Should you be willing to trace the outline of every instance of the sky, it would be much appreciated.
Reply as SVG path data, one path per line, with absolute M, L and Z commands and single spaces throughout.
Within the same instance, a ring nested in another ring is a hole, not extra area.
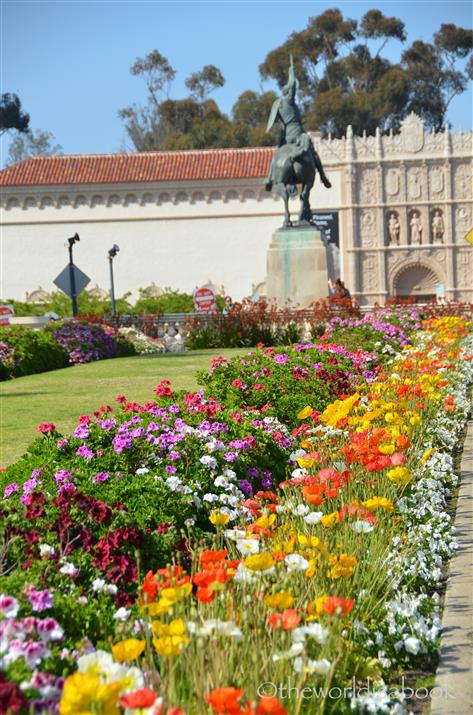
M 18 93 L 24 110 L 30 114 L 30 128 L 50 131 L 66 153 L 109 153 L 133 150 L 117 111 L 126 106 L 145 103 L 147 92 L 143 79 L 130 75 L 129 69 L 135 59 L 157 48 L 178 72 L 169 96 L 176 99 L 188 95 L 184 82 L 187 77 L 207 64 L 217 65 L 222 72 L 227 84 L 212 95 L 223 111 L 229 113 L 238 96 L 248 88 L 256 91 L 276 89 L 272 81 L 261 84 L 258 67 L 268 52 L 283 43 L 293 31 L 302 30 L 310 17 L 337 6 L 346 17 L 359 20 L 367 10 L 378 8 L 386 15 L 399 17 L 406 24 L 407 46 L 418 38 L 429 42 L 442 23 L 452 23 L 465 28 L 472 28 L 472 5 L 470 0 L 422 0 L 367 2 L 359 0 L 324 2 L 309 0 L 198 0 L 194 1 L 124 0 L 0 0 L 1 23 L 0 78 L 1 92 Z M 472 128 L 472 90 L 453 100 L 447 117 L 454 131 Z M 382 53 L 394 62 L 398 59 L 403 46 L 393 39 Z M 4 134 L 0 146 L 0 162 L 4 164 L 9 139 Z

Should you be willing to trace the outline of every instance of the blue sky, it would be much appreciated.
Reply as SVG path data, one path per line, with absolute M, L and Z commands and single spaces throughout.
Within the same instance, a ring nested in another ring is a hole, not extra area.
M 206 1 L 110 0 L 1 0 L 1 92 L 16 92 L 31 117 L 31 127 L 51 131 L 66 153 L 106 153 L 131 149 L 117 111 L 128 104 L 146 102 L 146 87 L 141 79 L 130 75 L 129 68 L 135 59 L 157 48 L 178 71 L 170 95 L 175 99 L 186 95 L 184 79 L 207 64 L 219 66 L 227 84 L 213 95 L 223 110 L 229 112 L 240 93 L 247 89 L 273 89 L 271 82 L 261 85 L 258 68 L 268 52 L 283 42 L 292 31 L 304 29 L 309 17 L 336 6 L 348 17 L 359 19 L 369 9 L 378 8 L 389 16 L 397 16 L 405 22 L 409 45 L 415 39 L 430 40 L 442 22 L 452 22 L 467 29 L 472 27 L 472 5 L 470 0 L 387 2 L 322 2 L 291 0 Z M 448 118 L 455 130 L 472 128 L 472 94 L 471 89 L 452 103 Z M 398 59 L 402 45 L 392 40 L 384 53 L 393 60 Z M 4 137 L 1 147 L 4 154 L 8 141 Z

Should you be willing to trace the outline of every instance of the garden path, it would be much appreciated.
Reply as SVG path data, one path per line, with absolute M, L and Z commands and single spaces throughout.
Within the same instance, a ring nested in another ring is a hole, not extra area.
M 473 422 L 469 422 L 461 465 L 461 481 L 455 523 L 459 548 L 450 565 L 442 624 L 442 639 L 439 665 L 437 670 L 435 687 L 432 692 L 431 715 L 467 715 L 473 712 Z

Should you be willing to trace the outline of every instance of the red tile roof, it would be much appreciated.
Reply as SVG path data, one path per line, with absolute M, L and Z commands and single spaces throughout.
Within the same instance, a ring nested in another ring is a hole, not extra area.
M 97 184 L 151 182 L 260 178 L 266 176 L 274 149 L 270 147 L 259 148 L 219 149 L 179 151 L 165 151 L 104 155 L 73 155 L 41 157 L 31 157 L 0 172 L 0 186 Z

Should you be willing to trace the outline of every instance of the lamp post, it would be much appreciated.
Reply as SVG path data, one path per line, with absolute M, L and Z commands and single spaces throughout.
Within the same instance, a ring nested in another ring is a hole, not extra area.
M 69 256 L 69 271 L 71 292 L 72 308 L 73 316 L 77 318 L 78 312 L 77 297 L 73 258 L 72 252 L 72 248 L 75 243 L 81 241 L 79 236 L 76 232 L 73 237 L 67 239 Z
M 120 250 L 118 245 L 114 244 L 112 248 L 108 251 L 108 255 L 110 270 L 110 281 L 111 291 L 110 289 L 111 297 L 111 309 L 112 317 L 115 317 L 116 313 L 115 300 L 114 284 L 113 267 L 113 259 Z

